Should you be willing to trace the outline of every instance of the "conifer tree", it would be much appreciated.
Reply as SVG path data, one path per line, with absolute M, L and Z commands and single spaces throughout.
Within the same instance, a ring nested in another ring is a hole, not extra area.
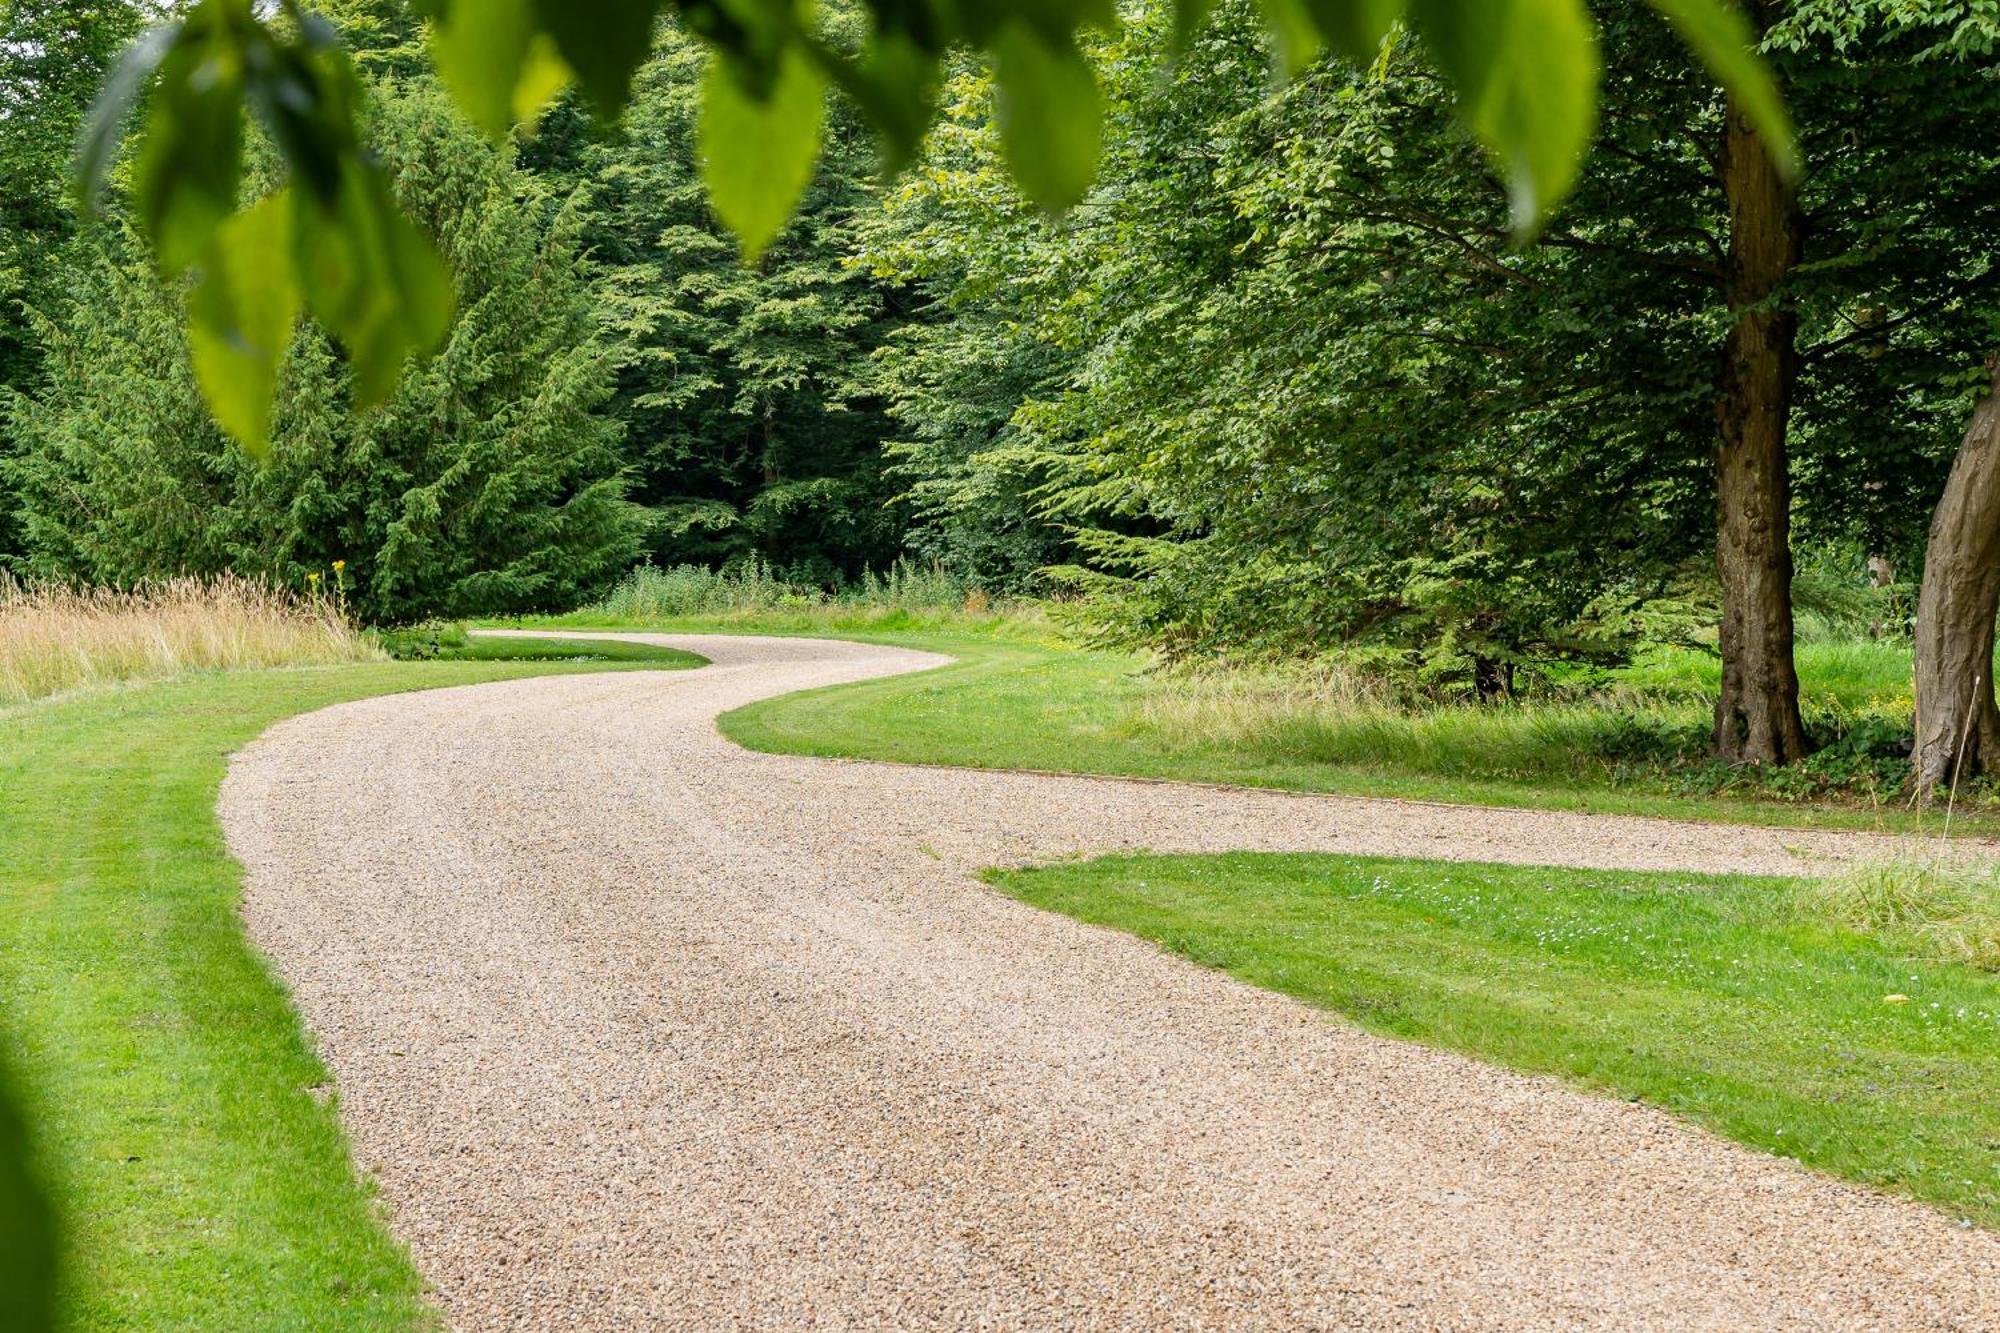
M 650 509 L 649 551 L 660 562 L 721 564 L 753 557 L 802 582 L 834 583 L 897 558 L 902 520 L 887 507 L 897 487 L 884 477 L 881 442 L 890 432 L 871 355 L 899 320 L 898 292 L 851 263 L 858 229 L 876 204 L 876 147 L 850 108 L 833 103 L 819 172 L 793 220 L 751 267 L 711 210 L 701 178 L 697 120 L 707 52 L 693 39 L 669 25 L 639 78 L 621 131 L 605 135 L 575 102 L 556 108 L 525 152 L 557 184 L 574 181 L 591 193 L 586 242 L 602 273 L 606 316 L 625 340 L 618 395 L 635 473 L 633 495 Z
M 20 453 L 5 469 L 19 489 L 26 568 L 33 574 L 120 583 L 181 573 L 233 569 L 297 586 L 341 587 L 358 613 L 377 622 L 566 606 L 621 573 L 636 551 L 637 515 L 624 499 L 616 425 L 605 409 L 614 384 L 611 347 L 592 312 L 574 208 L 548 194 L 464 124 L 435 89 L 419 83 L 381 95 L 372 129 L 404 209 L 435 236 L 453 264 L 458 314 L 446 346 L 431 362 L 408 367 L 393 398 L 380 408 L 353 412 L 341 350 L 316 328 L 302 327 L 285 366 L 270 457 L 250 458 L 211 424 L 192 379 L 178 293 L 165 289 L 130 234 L 106 228 L 87 261 L 72 266 L 67 319 L 42 326 L 53 364 L 43 393 L 11 400 Z

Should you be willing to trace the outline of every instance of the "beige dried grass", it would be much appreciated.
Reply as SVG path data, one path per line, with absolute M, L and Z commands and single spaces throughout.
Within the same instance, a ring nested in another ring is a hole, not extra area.
M 338 664 L 380 658 L 380 653 L 328 600 L 306 598 L 256 580 L 232 576 L 176 579 L 127 590 L 23 584 L 0 573 L 0 707 L 96 685 L 161 678 L 195 670 Z

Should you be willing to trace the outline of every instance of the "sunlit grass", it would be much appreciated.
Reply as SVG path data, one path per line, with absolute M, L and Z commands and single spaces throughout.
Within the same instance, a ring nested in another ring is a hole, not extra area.
M 228 854 L 213 806 L 228 754 L 281 718 L 353 698 L 579 669 L 551 663 L 373 663 L 329 669 L 197 673 L 175 681 L 33 703 L 0 713 L 0 1037 L 37 1144 L 39 1161 L 65 1223 L 65 1326 L 81 1329 L 397 1329 L 435 1327 L 420 1280 L 352 1167 L 321 1062 L 313 1055 L 285 993 L 246 939 L 238 912 L 240 870 Z
M 1843 873 L 1800 885 L 1798 906 L 1803 915 L 1881 937 L 1912 953 L 1950 963 L 1960 963 L 1989 972 L 2000 972 L 2000 868 L 1950 861 L 1918 855 L 1858 866 Z
M 22 585 L 0 573 L 0 707 L 97 684 L 162 678 L 198 669 L 338 664 L 376 659 L 381 655 L 329 602 L 304 599 L 255 581 L 230 576 L 175 580 L 130 590 L 90 589 Z
M 1330 856 L 1240 854 L 1202 857 L 1134 856 L 994 874 L 994 883 L 1018 898 L 1090 922 L 1129 931 L 1239 979 L 1328 1008 L 1367 1028 L 1655 1104 L 1737 1140 L 1853 1179 L 1930 1201 L 1987 1226 L 2000 1225 L 2000 976 L 1904 952 L 1905 936 L 1852 927 L 1836 905 L 1789 881 L 1454 864 Z
M 1439 704 L 1417 707 L 1382 702 L 1392 694 L 1334 670 L 1170 672 L 1134 654 L 1077 650 L 1050 638 L 967 629 L 907 633 L 861 630 L 838 632 L 951 654 L 960 660 L 948 668 L 769 699 L 724 716 L 724 733 L 752 748 L 791 753 L 993 768 L 1021 768 L 1222 782 L 1326 792 L 1800 826 L 1932 833 L 1940 817 L 1907 805 L 1900 787 L 1908 762 L 1883 750 L 1908 724 L 1891 713 L 1847 712 L 1845 740 L 1796 768 L 1762 773 L 1716 765 L 1707 758 L 1708 702 L 1614 682 L 1606 694 L 1495 705 Z M 1961 791 L 1953 831 L 1982 837 L 2000 833 L 1990 790 Z M 1883 679 L 1879 655 L 1869 653 L 1868 681 Z M 729 628 L 780 632 L 778 627 L 740 624 Z

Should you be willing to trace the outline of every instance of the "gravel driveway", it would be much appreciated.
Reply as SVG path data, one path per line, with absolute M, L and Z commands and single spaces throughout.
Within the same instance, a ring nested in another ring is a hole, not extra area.
M 235 758 L 221 803 L 231 847 L 247 868 L 246 920 L 286 978 L 337 1080 L 344 1124 L 451 1325 L 462 1328 L 845 1327 L 2000 1328 L 2000 1237 L 1713 1138 L 1651 1110 L 1359 1031 L 1121 936 L 1009 901 L 970 877 L 988 865 L 1115 850 L 1310 849 L 1613 867 L 1785 871 L 1799 858 L 1882 850 L 1869 838 L 751 755 L 717 735 L 718 713 L 779 692 L 918 669 L 944 660 L 912 651 L 817 640 L 640 635 L 712 658 L 702 671 L 555 677 L 365 700 L 284 722 Z

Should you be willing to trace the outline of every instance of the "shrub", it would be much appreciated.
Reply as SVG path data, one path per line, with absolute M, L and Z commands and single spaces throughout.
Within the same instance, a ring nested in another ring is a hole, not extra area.
M 884 573 L 865 572 L 858 581 L 834 591 L 779 579 L 768 565 L 754 559 L 717 571 L 689 564 L 667 568 L 645 565 L 635 569 L 590 610 L 623 621 L 648 621 L 796 612 L 818 608 L 872 609 L 932 612 L 967 610 L 970 592 L 965 582 L 935 567 L 922 567 L 899 562 Z M 981 602 L 971 615 L 990 608 L 991 602 Z

